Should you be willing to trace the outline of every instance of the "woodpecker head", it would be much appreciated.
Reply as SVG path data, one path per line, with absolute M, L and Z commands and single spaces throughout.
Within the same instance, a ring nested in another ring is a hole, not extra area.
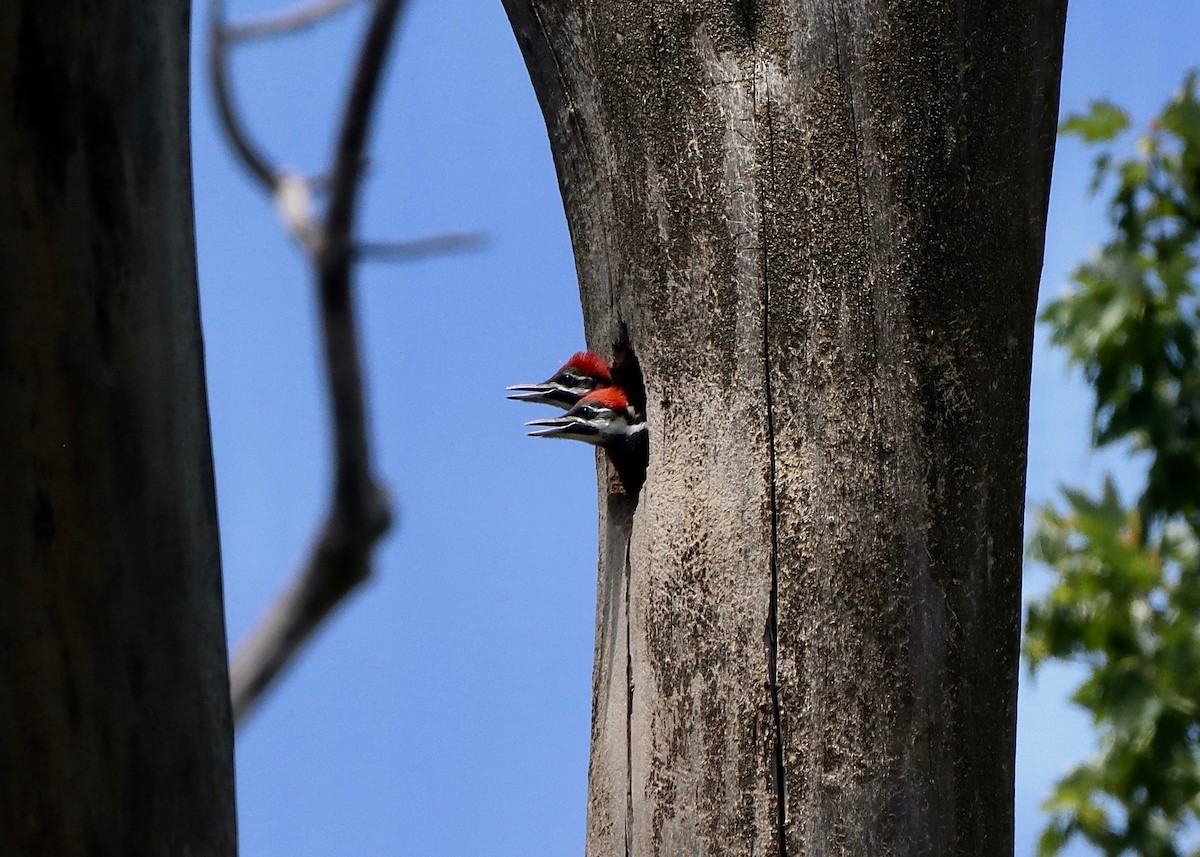
M 510 386 L 508 399 L 550 405 L 571 410 L 587 393 L 613 385 L 608 365 L 604 359 L 590 352 L 577 352 L 548 380 L 540 383 Z
M 529 436 L 580 440 L 609 449 L 627 447 L 643 438 L 646 430 L 645 422 L 630 405 L 624 392 L 618 387 L 606 387 L 589 393 L 583 397 L 562 417 L 530 421 L 525 425 L 537 428 Z

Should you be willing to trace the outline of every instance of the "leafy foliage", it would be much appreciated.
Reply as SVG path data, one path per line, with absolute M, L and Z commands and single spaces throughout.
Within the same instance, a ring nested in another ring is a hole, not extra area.
M 1100 447 L 1119 443 L 1146 456 L 1147 480 L 1136 502 L 1126 507 L 1109 479 L 1097 496 L 1065 488 L 1061 503 L 1040 509 L 1030 548 L 1031 558 L 1044 562 L 1057 576 L 1051 592 L 1030 606 L 1024 652 L 1032 670 L 1051 659 L 1082 663 L 1089 674 L 1072 699 L 1091 714 L 1099 736 L 1098 754 L 1059 780 L 1046 804 L 1052 818 L 1039 843 L 1039 855 L 1054 855 L 1078 835 L 1108 857 L 1128 854 L 1149 857 L 1200 857 L 1200 848 L 1183 844 L 1200 822 L 1200 316 L 1196 272 L 1200 247 L 1200 110 L 1194 72 L 1134 147 L 1120 158 L 1115 151 L 1130 123 L 1122 109 L 1102 101 L 1062 123 L 1061 131 L 1103 148 L 1095 161 L 1093 191 L 1108 197 L 1112 234 L 1096 254 L 1073 273 L 1071 292 L 1048 306 L 1041 319 L 1094 389 L 1093 442 Z

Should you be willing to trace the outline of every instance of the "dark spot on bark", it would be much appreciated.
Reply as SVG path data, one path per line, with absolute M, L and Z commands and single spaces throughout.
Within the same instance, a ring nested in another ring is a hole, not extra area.
M 113 857 L 114 851 L 111 845 L 97 829 L 92 821 L 88 821 L 85 837 L 86 841 L 86 853 L 87 857 Z
M 120 275 L 127 266 L 128 242 L 117 238 L 129 234 L 132 217 L 127 154 L 137 135 L 123 135 L 118 125 L 117 107 L 105 93 L 89 89 L 83 96 L 83 137 L 86 149 L 86 178 L 89 200 L 92 212 L 91 249 L 99 276 L 97 280 L 103 286 L 120 281 Z M 107 359 L 110 343 L 106 341 L 108 318 L 98 315 L 108 298 L 102 294 L 97 297 L 98 330 L 104 355 Z
M 143 427 L 143 420 L 132 405 L 130 397 L 118 387 L 110 391 L 108 405 L 108 425 L 113 444 L 112 459 L 122 470 L 123 477 L 115 487 L 114 501 L 127 508 L 135 507 L 145 496 L 149 479 L 145 451 L 139 443 L 139 434 Z M 149 533 L 150 538 L 156 533 Z
M 32 525 L 35 538 L 42 544 L 49 544 L 54 538 L 56 531 L 56 525 L 52 506 L 50 500 L 39 488 L 35 495 Z
M 108 303 L 101 294 L 95 302 L 95 328 L 101 357 L 105 364 L 112 364 L 112 347 L 113 343 L 111 315 Z
M 138 857 L 156 853 L 149 844 L 156 838 L 163 835 L 161 831 L 151 831 L 144 819 L 159 817 L 160 809 L 155 786 L 163 786 L 165 779 L 162 772 L 162 760 L 154 758 L 154 753 L 143 746 L 142 738 L 137 730 L 130 732 L 126 753 L 125 780 L 126 784 L 123 826 L 126 832 L 122 846 L 122 854 L 126 857 Z
M 758 0 L 734 0 L 733 4 L 735 16 L 749 38 L 753 39 L 762 19 L 762 12 Z
M 109 98 L 99 91 L 90 90 L 84 99 L 83 134 L 86 141 L 88 158 L 88 186 L 93 211 L 98 222 L 103 224 L 106 232 L 122 234 L 129 218 L 125 198 L 125 182 L 126 174 L 123 143 L 114 116 L 114 106 Z
M 145 681 L 146 665 L 144 659 L 136 653 L 131 653 L 127 660 L 127 673 L 131 694 L 136 699 L 140 698 L 144 691 Z
M 82 722 L 82 706 L 78 689 L 72 677 L 68 675 L 65 679 L 65 686 L 64 691 L 67 714 L 72 731 L 77 733 Z
M 13 90 L 13 115 L 16 127 L 25 131 L 29 138 L 29 148 L 35 156 L 35 184 L 44 193 L 61 196 L 66 184 L 66 162 L 76 147 L 76 136 L 69 125 L 74 101 L 69 63 L 52 61 L 63 53 L 54 47 L 55 29 L 64 26 L 39 0 L 24 0 L 18 15 L 21 23 L 17 38 L 17 59 Z

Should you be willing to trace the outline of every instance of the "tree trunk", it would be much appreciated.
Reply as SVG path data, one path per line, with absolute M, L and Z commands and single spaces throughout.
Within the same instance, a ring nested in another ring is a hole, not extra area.
M 588 831 L 589 855 L 1010 855 L 1024 473 L 1031 343 L 1055 130 L 1065 0 L 984 0 L 974 3 L 746 0 L 649 4 L 635 0 L 504 0 L 545 114 L 575 248 L 589 345 L 641 365 L 651 441 L 649 472 L 638 499 L 602 470 L 602 535 Z
M 232 746 L 216 521 L 195 276 L 188 124 L 188 3 L 27 1 L 0 4 L 0 284 L 0 770 L 0 855 L 231 855 L 235 853 Z

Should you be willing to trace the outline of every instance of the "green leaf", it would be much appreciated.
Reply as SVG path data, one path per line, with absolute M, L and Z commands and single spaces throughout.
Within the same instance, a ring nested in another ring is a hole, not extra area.
M 1072 825 L 1060 819 L 1056 819 L 1044 829 L 1038 841 L 1037 848 L 1037 857 L 1053 857 L 1061 851 L 1076 831 Z
M 1200 105 L 1196 98 L 1196 76 L 1194 72 L 1188 76 L 1178 93 L 1162 114 L 1161 123 L 1163 127 L 1185 141 L 1192 140 L 1200 140 Z
M 1103 100 L 1090 101 L 1088 112 L 1069 115 L 1060 125 L 1060 133 L 1077 136 L 1090 143 L 1111 141 L 1129 126 L 1130 122 L 1126 112 L 1113 103 Z
M 1140 486 L 1123 480 L 1128 506 L 1108 477 L 1096 491 L 1064 486 L 1059 500 L 1038 510 L 1028 546 L 1029 559 L 1044 563 L 1055 577 L 1049 592 L 1028 606 L 1022 653 L 1032 670 L 1052 660 L 1076 663 L 1084 672 L 1071 700 L 1090 714 L 1097 733 L 1097 754 L 1059 779 L 1045 805 L 1051 816 L 1038 844 L 1038 855 L 1050 857 L 1077 838 L 1105 857 L 1199 857 L 1194 834 L 1200 830 L 1200 280 L 1200 100 L 1196 99 L 1200 77 L 1192 73 L 1139 140 L 1104 148 L 1096 161 L 1096 190 L 1107 195 L 1108 229 L 1093 257 L 1073 271 L 1068 292 L 1048 305 L 1040 318 L 1054 347 L 1062 348 L 1093 390 L 1093 444 L 1118 444 L 1134 454 L 1146 477 Z M 1091 143 L 1111 143 L 1130 125 L 1127 113 L 1109 102 L 1098 101 L 1063 123 L 1060 130 Z

